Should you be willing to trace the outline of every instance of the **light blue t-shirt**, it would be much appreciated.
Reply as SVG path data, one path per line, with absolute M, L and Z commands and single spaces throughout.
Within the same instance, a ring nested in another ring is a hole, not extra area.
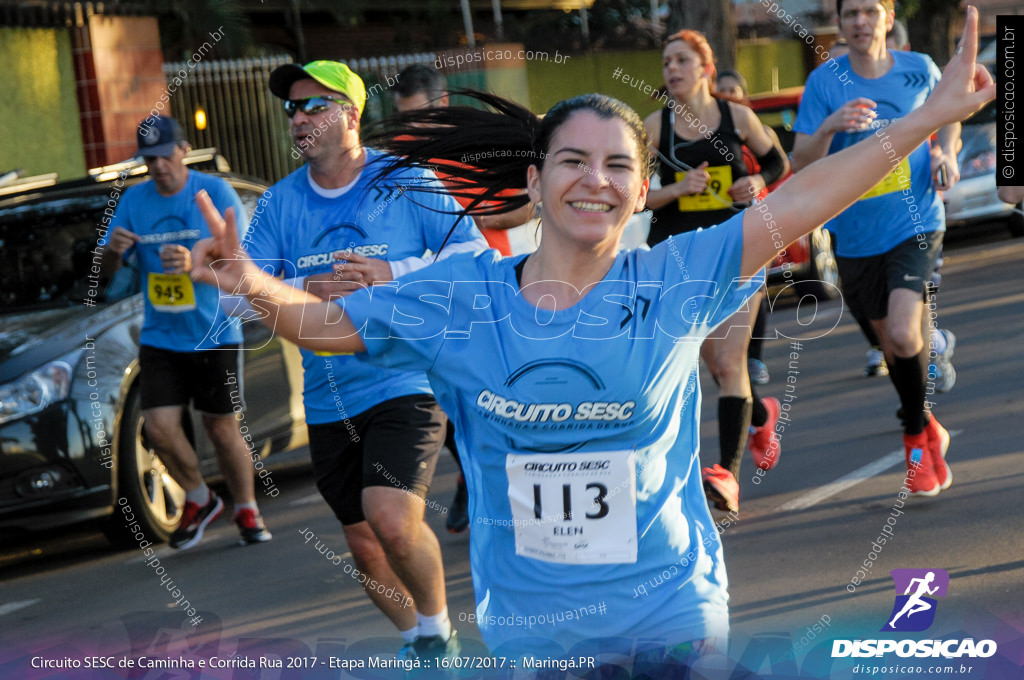
M 869 130 L 855 132 L 843 132 L 835 134 L 828 153 L 834 153 L 871 136 L 888 152 L 886 127 L 921 106 L 940 79 L 940 71 L 928 56 L 914 52 L 890 51 L 894 61 L 893 67 L 881 78 L 865 79 L 853 73 L 847 55 L 819 66 L 808 78 L 794 126 L 795 132 L 813 135 L 829 115 L 854 98 L 865 97 L 876 102 L 878 116 Z M 882 184 L 825 225 L 836 236 L 836 253 L 845 257 L 866 257 L 883 253 L 915 235 L 945 230 L 945 216 L 942 202 L 933 184 L 929 146 L 926 141 L 908 156 L 909 164 L 898 164 L 894 153 L 890 154 L 894 169 Z M 858 168 L 852 167 L 846 170 L 855 174 Z M 847 78 L 845 83 L 838 73 Z
M 406 170 L 381 182 L 371 182 L 384 153 L 366 148 L 367 164 L 359 178 L 338 196 L 327 198 L 312 188 L 307 165 L 303 166 L 270 188 L 258 205 L 242 243 L 253 260 L 275 275 L 283 273 L 285 280 L 332 272 L 336 252 L 354 252 L 368 257 L 392 260 L 423 256 L 425 251 L 438 252 L 455 223 L 459 221 L 447 243 L 458 243 L 483 238 L 470 219 L 449 214 L 462 209 L 427 170 Z M 307 423 L 314 424 L 337 422 L 360 413 L 386 400 L 414 394 L 432 393 L 425 375 L 421 372 L 377 368 L 348 355 L 325 356 L 303 349 L 304 397 Z M 436 186 L 442 193 L 409 189 L 425 184 Z M 309 291 L 318 294 L 315 284 Z
M 606 277 L 573 307 L 555 311 L 536 308 L 521 295 L 514 267 L 523 257 L 499 259 L 492 250 L 476 256 L 459 255 L 381 287 L 339 301 L 365 341 L 368 353 L 357 355 L 376 365 L 427 371 L 437 399 L 454 422 L 470 496 L 470 553 L 477 607 L 474 618 L 492 652 L 556 655 L 560 650 L 542 646 L 553 641 L 563 650 L 592 639 L 620 636 L 659 639 L 670 645 L 728 633 L 727 581 L 720 543 L 705 499 L 700 475 L 698 358 L 701 341 L 716 325 L 738 310 L 760 284 L 739 281 L 742 240 L 742 213 L 719 226 L 673 237 L 650 250 L 621 251 Z
M 159 253 L 164 244 L 179 244 L 191 249 L 197 241 L 212 236 L 195 202 L 195 194 L 204 189 L 221 213 L 231 206 L 239 217 L 240 232 L 246 221 L 246 212 L 237 193 L 224 179 L 190 170 L 184 188 L 172 196 L 160 196 L 152 180 L 131 187 L 125 191 L 110 222 L 110 232 L 118 225 L 139 235 L 141 239 L 124 254 L 125 260 L 133 258 L 138 263 L 145 302 L 145 316 L 140 338 L 141 345 L 181 352 L 209 350 L 225 344 L 235 344 L 243 341 L 239 322 L 229 318 L 221 308 L 219 291 L 215 286 L 192 282 L 188 274 L 165 276 Z M 109 239 L 109 232 L 97 244 L 103 246 Z

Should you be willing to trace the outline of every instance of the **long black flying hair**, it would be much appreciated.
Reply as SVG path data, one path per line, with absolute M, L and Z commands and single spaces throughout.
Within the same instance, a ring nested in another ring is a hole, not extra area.
M 527 185 L 527 170 L 531 164 L 542 169 L 552 136 L 571 115 L 580 110 L 589 110 L 603 118 L 619 118 L 629 127 L 636 141 L 644 176 L 649 178 L 654 167 L 645 129 L 639 117 L 629 106 L 618 100 L 601 94 L 587 94 L 560 101 L 542 118 L 519 104 L 490 93 L 472 90 L 457 90 L 450 93 L 469 97 L 486 105 L 489 109 L 458 106 L 416 109 L 396 114 L 369 129 L 364 137 L 364 144 L 390 153 L 373 171 L 373 181 L 382 181 L 397 170 L 430 167 L 444 176 L 444 188 L 434 184 L 412 184 L 408 190 L 450 194 L 469 203 L 456 215 L 495 215 L 513 211 L 531 202 L 524 190 Z
M 529 197 L 515 189 L 526 189 L 526 168 L 539 162 L 533 146 L 540 130 L 541 119 L 526 108 L 493 94 L 474 90 L 458 90 L 450 94 L 467 96 L 489 106 L 488 110 L 465 106 L 456 106 L 416 109 L 396 114 L 373 126 L 364 137 L 364 145 L 387 151 L 391 155 L 374 168 L 374 181 L 378 181 L 403 169 L 415 167 L 433 169 L 443 176 L 445 186 L 412 184 L 411 190 L 450 194 L 469 203 L 458 215 L 491 215 L 509 212 L 529 203 Z

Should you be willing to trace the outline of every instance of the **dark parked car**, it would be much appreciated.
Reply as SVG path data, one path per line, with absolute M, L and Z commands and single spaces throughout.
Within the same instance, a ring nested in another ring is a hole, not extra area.
M 786 250 L 771 263 L 768 269 L 768 285 L 774 288 L 784 287 L 792 283 L 798 296 L 811 295 L 821 300 L 837 297 L 839 293 L 839 281 L 838 270 L 829 233 L 820 227 L 787 246 Z M 794 87 L 776 92 L 750 96 L 751 107 L 762 121 L 774 130 L 786 154 L 791 152 L 795 135 L 793 128 L 803 87 Z
M 97 241 L 120 194 L 114 182 L 129 186 L 143 180 L 146 167 L 139 162 L 94 170 L 88 178 L 56 184 L 54 177 L 19 179 L 0 187 L 0 437 L 0 533 L 25 532 L 97 519 L 115 544 L 130 541 L 123 518 L 113 512 L 119 498 L 126 498 L 150 540 L 165 540 L 179 521 L 185 492 L 172 480 L 144 437 L 138 394 L 138 343 L 144 305 L 133 268 L 124 267 L 108 281 L 100 276 Z M 301 398 L 301 363 L 297 348 L 272 336 L 267 328 L 257 322 L 245 324 L 244 395 L 248 409 L 243 418 L 261 457 L 302 447 L 307 442 Z M 267 186 L 262 183 L 225 173 L 226 163 L 209 149 L 192 152 L 188 162 L 210 165 L 236 189 L 251 214 Z M 217 475 L 216 458 L 198 419 L 184 424 L 198 451 L 203 475 Z M 257 478 L 257 495 L 275 495 L 271 474 Z

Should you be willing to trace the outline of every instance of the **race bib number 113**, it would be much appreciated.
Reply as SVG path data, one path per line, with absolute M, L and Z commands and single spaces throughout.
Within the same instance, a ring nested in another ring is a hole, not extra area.
M 563 454 L 508 454 L 506 460 L 510 504 L 514 521 L 516 554 L 554 563 L 591 564 L 635 563 L 637 555 L 635 454 L 631 451 Z

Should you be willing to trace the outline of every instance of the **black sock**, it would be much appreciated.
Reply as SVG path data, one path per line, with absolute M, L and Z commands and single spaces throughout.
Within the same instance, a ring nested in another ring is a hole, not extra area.
M 738 479 L 740 465 L 746 445 L 751 417 L 751 399 L 742 397 L 720 397 L 718 403 L 719 438 L 720 444 L 720 465 L 729 470 Z
M 768 415 L 767 410 L 757 392 L 752 382 L 750 386 L 752 397 L 751 424 L 755 427 L 763 427 L 767 421 Z
M 896 357 L 890 366 L 889 376 L 899 395 L 903 411 L 904 429 L 905 433 L 909 435 L 921 434 L 924 428 L 925 375 L 922 366 L 920 354 L 912 357 Z

